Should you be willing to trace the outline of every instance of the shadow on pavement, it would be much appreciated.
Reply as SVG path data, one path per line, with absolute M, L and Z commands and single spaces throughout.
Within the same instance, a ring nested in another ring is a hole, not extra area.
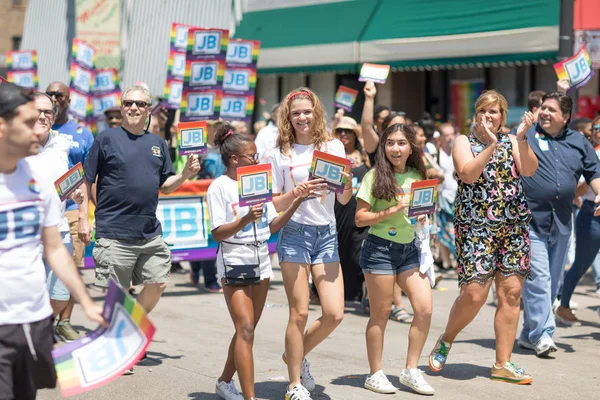
M 457 381 L 471 380 L 480 377 L 489 378 L 491 373 L 491 367 L 493 360 L 492 360 L 488 368 L 477 365 L 464 363 L 453 364 L 451 363 L 446 365 L 441 373 L 434 373 L 430 371 L 428 365 L 422 365 L 418 367 L 424 371 L 426 375 L 433 376 L 440 376 L 446 379 L 459 380 Z M 391 381 L 395 385 L 400 381 Z M 404 390 L 405 386 L 402 386 L 402 390 Z
M 196 400 L 209 400 L 220 399 L 222 398 L 214 393 L 199 392 L 196 392 L 192 393 L 188 393 L 189 399 Z
M 332 380 L 331 383 L 335 385 L 356 387 L 359 388 L 363 388 L 365 380 L 366 380 L 367 374 L 361 374 L 357 375 L 349 375 L 341 376 Z M 388 377 L 389 379 L 389 374 Z

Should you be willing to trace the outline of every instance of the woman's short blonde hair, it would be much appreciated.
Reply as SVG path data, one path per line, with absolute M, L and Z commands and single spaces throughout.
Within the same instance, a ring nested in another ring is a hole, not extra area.
M 501 116 L 501 125 L 499 129 L 506 125 L 507 121 L 508 109 L 508 104 L 506 98 L 501 94 L 495 90 L 487 90 L 482 93 L 477 100 L 475 104 L 475 121 L 477 121 L 477 114 L 483 109 L 491 105 L 497 104 L 500 110 Z

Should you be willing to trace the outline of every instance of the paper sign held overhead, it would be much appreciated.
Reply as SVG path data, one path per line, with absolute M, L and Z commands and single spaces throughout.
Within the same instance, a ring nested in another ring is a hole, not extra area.
M 341 85 L 338 89 L 335 96 L 334 105 L 335 108 L 341 108 L 349 112 L 351 111 L 354 104 L 358 95 L 358 91 L 345 86 Z
M 408 212 L 408 217 L 412 217 L 420 215 L 432 214 L 435 210 L 437 199 L 438 179 L 431 179 L 429 180 L 418 181 L 412 183 L 410 193 L 410 200 Z
M 237 172 L 239 195 L 239 206 L 250 206 L 261 203 L 272 201 L 272 168 L 271 164 L 259 164 L 237 168 Z
M 20 51 L 10 51 L 6 53 L 6 61 L 8 69 L 13 70 L 30 70 L 37 69 L 37 52 L 34 50 L 24 50 Z
M 593 76 L 594 74 L 591 61 L 585 46 L 582 46 L 578 53 L 571 57 L 558 63 L 554 64 L 554 68 L 559 80 L 564 79 L 568 79 L 571 87 L 569 93 L 574 90 L 585 85 Z
M 361 68 L 360 72 L 359 81 L 372 81 L 376 83 L 385 83 L 389 74 L 390 69 L 390 65 L 384 65 L 376 64 L 364 63 Z
M 315 149 L 308 179 L 323 178 L 329 189 L 341 193 L 343 192 L 346 181 L 346 177 L 341 172 L 348 173 L 350 172 L 350 160 L 323 152 L 316 150 Z
M 194 121 L 192 122 L 180 122 L 178 125 L 178 139 L 179 155 L 184 155 L 204 153 L 207 151 L 208 137 L 208 130 L 206 121 Z
M 57 180 L 55 182 L 55 188 L 59 197 L 61 201 L 67 200 L 70 195 L 83 183 L 84 179 L 84 172 L 81 161 L 79 162 Z

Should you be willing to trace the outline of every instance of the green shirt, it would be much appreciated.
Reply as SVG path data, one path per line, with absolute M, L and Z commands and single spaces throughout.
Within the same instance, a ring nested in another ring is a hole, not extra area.
M 415 238 L 414 229 L 407 215 L 406 211 L 399 212 L 384 220 L 370 227 L 369 233 L 384 239 L 398 243 L 406 244 L 411 242 Z M 369 204 L 372 212 L 379 212 L 389 208 L 397 204 L 399 199 L 389 202 L 382 199 L 378 199 L 373 196 L 373 185 L 375 177 L 375 169 L 371 169 L 364 177 L 357 195 L 357 198 L 362 200 Z M 396 173 L 395 177 L 398 185 L 406 195 L 410 195 L 410 187 L 413 182 L 421 180 L 421 176 L 417 170 L 411 168 L 406 173 L 402 174 Z

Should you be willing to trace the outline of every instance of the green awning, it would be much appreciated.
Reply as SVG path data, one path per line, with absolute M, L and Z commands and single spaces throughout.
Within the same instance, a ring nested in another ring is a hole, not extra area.
M 558 32 L 560 0 L 530 0 L 526 2 L 503 0 L 488 2 L 469 0 L 352 0 L 301 7 L 286 8 L 246 13 L 236 32 L 235 37 L 262 41 L 258 64 L 260 73 L 279 73 L 333 71 L 357 72 L 363 62 L 386 63 L 401 69 L 459 68 L 480 64 L 485 65 L 553 61 L 558 50 Z

